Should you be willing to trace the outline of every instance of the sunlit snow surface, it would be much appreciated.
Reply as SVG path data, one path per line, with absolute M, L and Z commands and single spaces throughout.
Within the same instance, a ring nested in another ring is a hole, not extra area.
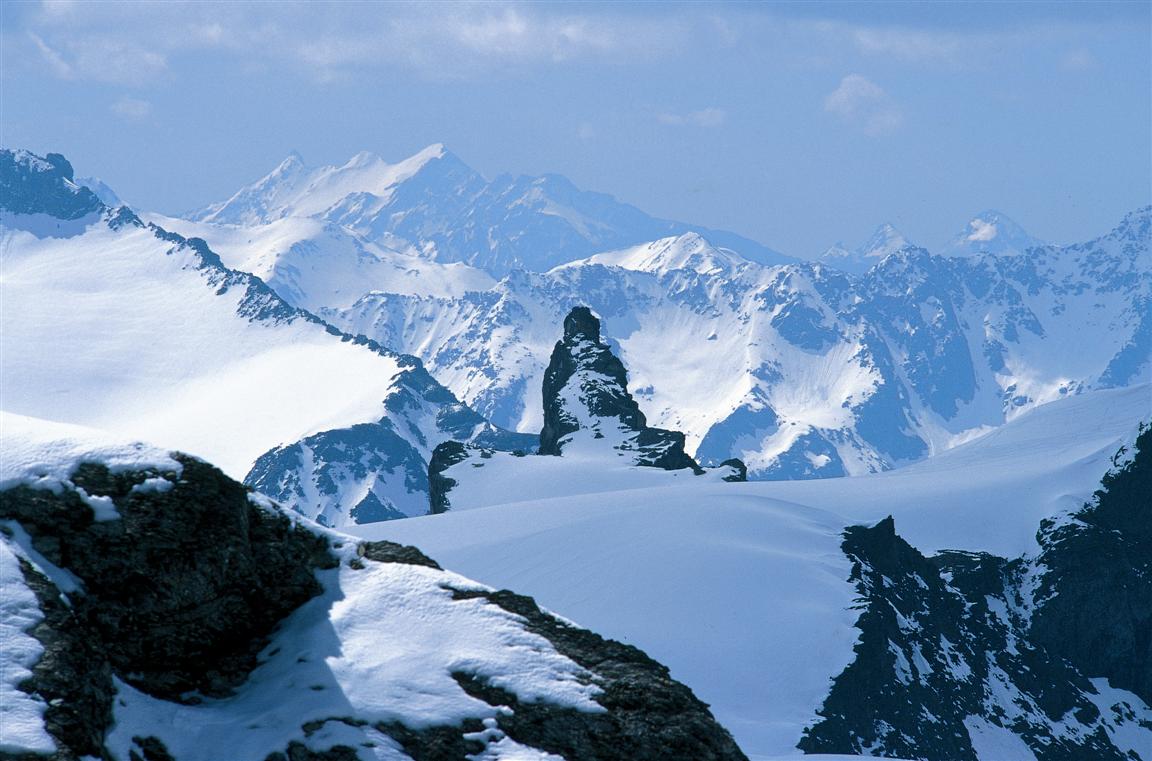
M 126 760 L 133 736 L 159 735 L 173 756 L 183 761 L 218 761 L 229 758 L 261 759 L 296 739 L 319 751 L 338 741 L 358 748 L 362 759 L 403 759 L 395 744 L 369 727 L 349 727 L 338 720 L 350 716 L 370 723 L 399 721 L 412 728 L 459 723 L 467 718 L 496 718 L 501 710 L 466 694 L 451 675 L 454 670 L 477 674 L 528 702 L 542 701 L 592 712 L 604 710 L 592 699 L 599 691 L 583 668 L 556 652 L 549 641 L 524 629 L 520 618 L 481 599 L 453 600 L 450 589 L 484 589 L 458 575 L 420 566 L 370 562 L 360 571 L 347 565 L 355 552 L 349 544 L 341 569 L 319 574 L 327 591 L 291 615 L 262 655 L 263 662 L 233 697 L 189 706 L 154 699 L 118 681 L 115 725 L 108 740 L 109 749 Z M 304 737 L 300 726 L 312 721 L 325 723 L 340 735 Z
M 603 634 L 641 647 L 700 695 L 750 755 L 793 755 L 803 727 L 812 722 L 832 680 L 850 662 L 856 634 L 849 564 L 839 547 L 844 526 L 895 516 L 897 531 L 925 553 L 944 547 L 982 549 L 1010 556 L 1032 551 L 1040 518 L 1079 506 L 1095 490 L 1118 448 L 1135 437 L 1137 422 L 1152 413 L 1152 392 L 1145 386 L 1093 393 L 1037 408 L 993 433 L 907 470 L 864 477 L 803 482 L 714 483 L 666 473 L 633 472 L 645 486 L 604 492 L 589 489 L 588 483 L 621 483 L 629 471 L 589 460 L 584 468 L 550 457 L 494 457 L 473 476 L 458 469 L 449 473 L 462 482 L 448 497 L 465 507 L 492 503 L 502 482 L 507 504 L 356 528 L 357 534 L 414 544 L 452 569 L 491 584 L 533 595 L 541 604 Z M 478 486 L 478 503 L 468 503 L 469 482 Z
M 0 409 L 20 414 L 87 425 L 131 438 L 140 437 L 204 457 L 236 479 L 242 478 L 257 457 L 271 448 L 319 431 L 382 418 L 392 378 L 400 371 L 396 360 L 332 336 L 322 325 L 305 321 L 254 321 L 238 313 L 246 289 L 237 286 L 220 294 L 190 252 L 159 239 L 149 230 L 129 226 L 117 231 L 98 221 L 79 234 L 66 238 L 39 237 L 22 230 L 0 225 L 3 297 L 0 303 L 0 351 L 3 355 L 4 382 L 0 392 Z

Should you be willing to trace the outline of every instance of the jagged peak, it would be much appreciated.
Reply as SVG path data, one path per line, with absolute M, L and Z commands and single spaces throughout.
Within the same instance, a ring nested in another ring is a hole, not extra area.
M 563 323 L 563 341 L 569 343 L 584 340 L 600 344 L 600 321 L 590 308 L 583 306 L 577 306 L 570 310 Z
M 17 214 L 46 214 L 64 220 L 73 220 L 104 209 L 104 204 L 89 188 L 75 184 L 72 164 L 60 153 L 51 153 L 41 156 L 24 149 L 2 149 L 0 153 L 0 209 Z
M 380 156 L 370 151 L 365 150 L 357 153 L 348 160 L 340 169 L 362 169 L 373 165 L 385 163 Z
M 1044 242 L 1033 237 L 1016 222 L 1005 214 L 994 209 L 986 209 L 971 218 L 945 249 L 946 254 L 963 256 L 984 253 L 1001 254 L 1022 252 L 1034 247 L 1044 245 Z
M 687 467 L 700 474 L 700 466 L 684 450 L 684 433 L 648 427 L 645 417 L 628 389 L 626 369 L 621 361 L 601 339 L 599 318 L 587 306 L 576 306 L 565 316 L 563 338 L 555 345 L 543 382 L 544 423 L 540 437 L 540 455 L 561 455 L 567 446 L 577 439 L 580 447 L 598 451 L 605 448 L 631 453 L 633 464 L 673 470 Z
M 293 149 L 289 153 L 281 162 L 273 172 L 274 173 L 282 172 L 293 169 L 307 167 L 303 157 L 297 150 Z

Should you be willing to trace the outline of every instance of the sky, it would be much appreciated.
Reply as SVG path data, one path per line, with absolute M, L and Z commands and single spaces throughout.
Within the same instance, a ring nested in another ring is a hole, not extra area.
M 607 192 L 656 216 L 736 231 L 794 256 L 812 257 L 836 242 L 857 246 L 882 222 L 891 222 L 912 241 L 931 248 L 943 245 L 982 209 L 999 209 L 1040 239 L 1065 243 L 1106 233 L 1126 212 L 1152 202 L 1152 3 L 1000 2 L 938 3 L 326 3 L 0 2 L 0 145 L 66 154 L 80 175 L 100 177 L 136 208 L 175 214 L 222 200 L 269 171 L 294 149 L 311 165 L 341 163 L 364 149 L 396 161 L 438 141 L 484 175 L 560 173 L 585 189 Z

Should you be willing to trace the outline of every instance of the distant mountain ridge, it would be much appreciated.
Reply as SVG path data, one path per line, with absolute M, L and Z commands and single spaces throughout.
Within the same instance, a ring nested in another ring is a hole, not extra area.
M 435 144 L 393 165 L 370 153 L 359 153 L 344 165 L 308 168 L 298 154 L 292 154 L 269 174 L 223 201 L 186 215 L 191 221 L 252 226 L 294 216 L 317 218 L 343 225 L 368 239 L 390 247 L 408 248 L 439 262 L 464 262 L 498 276 L 517 268 L 538 271 L 605 251 L 644 243 L 660 238 L 696 231 L 754 261 L 773 265 L 795 260 L 738 234 L 655 218 L 609 195 L 581 190 L 561 175 L 521 176 L 501 175 L 489 182 L 441 144 Z
M 1087 389 L 1128 385 L 1149 377 L 1152 352 L 1152 286 L 1150 209 L 1128 215 L 1115 230 L 1095 240 L 1067 247 L 1044 246 L 1019 255 L 938 256 L 913 247 L 900 248 L 858 277 L 817 263 L 766 267 L 738 262 L 700 237 L 674 238 L 566 264 L 545 273 L 512 273 L 491 289 L 450 299 L 415 298 L 396 293 L 368 293 L 350 308 L 320 311 L 337 325 L 422 355 L 432 372 L 484 414 L 509 429 L 538 430 L 539 387 L 552 342 L 551 328 L 575 304 L 589 304 L 602 318 L 631 374 L 633 392 L 653 425 L 686 432 L 689 451 L 704 465 L 736 456 L 746 462 L 753 478 L 827 477 L 882 470 L 926 456 L 1000 424 L 1028 408 Z
M 889 223 L 883 223 L 875 230 L 870 239 L 854 250 L 848 250 L 840 243 L 826 250 L 816 261 L 855 274 L 862 274 L 889 255 L 907 247 L 915 247 L 905 236 Z

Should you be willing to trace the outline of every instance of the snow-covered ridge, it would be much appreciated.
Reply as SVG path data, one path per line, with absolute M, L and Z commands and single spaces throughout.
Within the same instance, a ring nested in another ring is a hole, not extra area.
M 292 153 L 269 175 L 258 182 L 242 189 L 225 202 L 190 215 L 193 220 L 214 223 L 252 225 L 290 216 L 307 217 L 325 213 L 354 193 L 370 193 L 381 203 L 387 202 L 390 192 L 399 184 L 415 175 L 429 162 L 445 158 L 446 152 L 442 144 L 433 144 L 410 157 L 394 164 L 389 164 L 380 157 L 367 151 L 358 153 L 343 165 L 308 169 L 299 153 Z
M 438 143 L 394 165 L 368 153 L 359 154 L 343 165 L 309 169 L 298 155 L 292 154 L 267 176 L 237 192 L 228 200 L 186 215 L 192 220 L 216 224 L 257 226 L 288 217 L 312 217 L 339 224 L 380 245 L 411 251 L 440 262 L 465 262 L 499 277 L 517 268 L 541 271 L 603 251 L 637 245 L 655 239 L 697 231 L 748 259 L 766 263 L 782 263 L 792 260 L 756 242 L 728 232 L 654 218 L 605 194 L 579 190 L 563 176 L 548 174 L 537 177 L 504 175 L 487 180 Z
M 883 223 L 874 232 L 869 240 L 853 250 L 846 249 L 843 244 L 838 244 L 826 250 L 816 261 L 854 274 L 862 274 L 888 256 L 902 249 L 915 246 L 904 235 L 889 223 Z
M 512 273 L 489 291 L 450 300 L 415 299 L 401 294 L 368 294 L 348 309 L 324 311 L 333 322 L 423 356 L 433 373 L 473 406 L 503 426 L 539 430 L 539 390 L 557 326 L 572 305 L 587 304 L 603 317 L 604 329 L 630 373 L 630 386 L 652 425 L 686 432 L 689 451 L 704 463 L 743 458 L 755 476 L 777 478 L 852 475 L 886 469 L 936 454 L 1034 407 L 1086 390 L 1140 383 L 1150 378 L 1152 278 L 1148 213 L 1135 212 L 1110 234 L 1075 246 L 1033 248 L 1029 256 L 985 254 L 964 258 L 935 256 L 922 249 L 902 248 L 859 277 L 817 264 L 770 268 L 747 264 L 731 269 L 705 263 L 670 269 L 662 254 L 688 252 L 697 238 L 672 239 L 555 268 L 547 273 Z
M 597 254 L 587 259 L 565 264 L 560 267 L 576 267 L 588 264 L 599 264 L 661 275 L 676 270 L 688 270 L 707 275 L 723 274 L 730 275 L 742 268 L 757 266 L 729 249 L 716 248 L 698 233 L 691 232 L 678 236 L 666 238 L 621 250 Z
M 365 487 L 385 508 L 391 501 L 427 505 L 420 483 L 431 451 L 440 440 L 500 434 L 429 376 L 416 357 L 398 354 L 365 337 L 348 334 L 285 301 L 256 276 L 227 267 L 202 239 L 185 237 L 141 220 L 127 208 L 109 210 L 92 197 L 93 211 L 71 222 L 67 235 L 53 229 L 43 233 L 6 207 L 0 225 L 0 250 L 5 278 L 0 345 L 5 361 L 0 407 L 10 412 L 92 427 L 209 457 L 233 477 L 242 478 L 262 454 L 312 436 L 366 424 L 390 431 L 391 454 L 410 464 L 402 472 L 373 474 Z M 32 160 L 13 164 L 0 180 L 28 171 L 41 184 L 15 201 L 51 208 L 77 195 L 56 163 Z M 323 506 L 300 505 L 314 517 L 325 509 L 332 524 L 343 522 L 354 505 Z
M 81 426 L 53 422 L 10 413 L 0 409 L 0 491 L 20 484 L 39 485 L 49 488 L 62 482 L 83 462 L 101 462 L 112 472 L 155 470 L 179 474 L 183 468 L 167 451 L 139 441 L 119 441 L 105 432 Z

